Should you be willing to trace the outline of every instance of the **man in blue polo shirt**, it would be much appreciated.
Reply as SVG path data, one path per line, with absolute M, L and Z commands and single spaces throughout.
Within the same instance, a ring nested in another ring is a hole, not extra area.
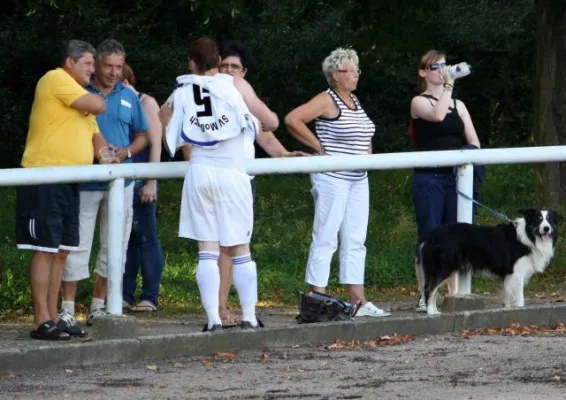
M 107 39 L 98 46 L 94 77 L 86 89 L 91 92 L 101 95 L 107 102 L 106 112 L 96 117 L 101 132 L 108 143 L 115 147 L 116 162 L 125 163 L 132 163 L 132 157 L 145 149 L 149 143 L 147 133 L 149 126 L 139 99 L 133 91 L 123 85 L 120 80 L 126 54 L 123 47 L 117 40 Z M 107 290 L 107 262 L 108 254 L 107 247 L 108 225 L 108 183 L 81 183 L 80 190 L 80 248 L 67 259 L 64 267 L 62 287 L 63 297 L 61 317 L 71 325 L 75 323 L 74 315 L 77 281 L 89 278 L 89 261 L 98 213 L 100 220 L 100 247 L 95 268 L 96 280 L 87 325 L 91 325 L 94 318 L 106 314 L 105 301 Z M 125 212 L 124 219 L 123 259 L 124 263 L 131 229 L 133 214 L 133 181 L 126 180 L 125 185 L 124 206 Z

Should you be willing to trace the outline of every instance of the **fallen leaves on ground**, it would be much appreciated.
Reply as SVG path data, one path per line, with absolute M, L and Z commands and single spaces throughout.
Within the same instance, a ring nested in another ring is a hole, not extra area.
M 270 358 L 270 356 L 267 350 L 264 350 L 261 354 L 259 358 L 259 361 L 263 362 Z
M 233 361 L 235 357 L 233 353 L 225 353 L 215 352 L 209 357 L 202 360 L 201 359 L 201 363 L 206 367 L 207 367 L 209 366 L 211 362 L 220 361 L 224 363 Z
M 557 333 L 566 334 L 566 324 L 560 323 L 550 327 L 537 326 L 533 325 L 523 326 L 517 323 L 514 323 L 510 327 L 490 328 L 485 328 L 469 330 L 464 330 L 456 335 L 460 337 L 467 338 L 476 335 L 492 335 L 515 336 L 529 336 L 534 335 L 557 334 Z
M 329 345 L 324 346 L 324 348 L 329 350 L 338 349 L 351 349 L 372 348 L 388 346 L 399 345 L 412 341 L 414 337 L 407 335 L 401 335 L 395 334 L 391 336 L 388 335 L 379 337 L 375 339 L 363 341 L 346 341 L 338 339 L 333 343 Z

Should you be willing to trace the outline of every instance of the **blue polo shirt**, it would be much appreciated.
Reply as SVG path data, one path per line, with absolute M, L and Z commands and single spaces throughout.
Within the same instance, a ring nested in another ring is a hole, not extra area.
M 106 96 L 100 92 L 93 86 L 91 82 L 86 88 L 89 92 L 97 94 L 103 97 L 107 104 L 106 111 L 96 116 L 97 123 L 100 129 L 101 133 L 108 143 L 118 147 L 127 147 L 132 143 L 137 133 L 149 131 L 149 126 L 141 103 L 137 95 L 130 89 L 123 85 L 121 81 L 118 80 L 113 90 Z M 80 190 L 108 190 L 108 184 L 100 182 L 93 182 L 80 184 Z M 122 163 L 131 163 L 133 159 L 126 159 Z M 131 181 L 127 180 L 125 185 L 129 185 Z

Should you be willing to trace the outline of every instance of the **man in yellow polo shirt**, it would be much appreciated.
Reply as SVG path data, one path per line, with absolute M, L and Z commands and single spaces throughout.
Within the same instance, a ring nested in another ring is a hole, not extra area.
M 107 105 L 102 97 L 88 92 L 85 88 L 94 72 L 95 49 L 87 42 L 72 39 L 65 48 L 60 67 L 48 72 L 38 81 L 29 121 L 29 129 L 21 165 L 25 168 L 82 165 L 92 164 L 95 156 L 106 143 L 100 132 L 94 116 L 104 112 Z M 29 333 L 32 338 L 47 340 L 68 340 L 72 336 L 84 336 L 85 332 L 80 328 L 59 319 L 57 306 L 63 265 L 68 253 L 79 246 L 79 184 L 43 184 L 17 187 L 16 230 L 17 248 L 34 250 L 30 265 L 30 282 L 34 312 L 33 330 Z

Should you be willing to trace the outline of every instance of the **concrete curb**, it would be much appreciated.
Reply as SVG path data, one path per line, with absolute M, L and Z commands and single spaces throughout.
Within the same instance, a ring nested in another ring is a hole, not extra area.
M 256 350 L 271 348 L 330 343 L 337 339 L 348 340 L 366 340 L 385 335 L 417 335 L 452 333 L 468 329 L 505 327 L 514 324 L 547 326 L 566 321 L 566 305 L 538 305 L 517 309 L 495 309 L 447 313 L 435 316 L 417 315 L 398 317 L 393 316 L 379 319 L 365 319 L 349 322 L 299 325 L 277 328 L 270 328 L 254 331 L 231 330 L 213 334 L 206 333 L 168 334 L 153 336 L 142 336 L 136 339 L 102 340 L 82 343 L 48 344 L 41 344 L 33 348 L 16 350 L 10 349 L 0 350 L 0 373 L 16 372 L 29 369 L 46 368 L 68 368 L 113 363 L 122 363 L 140 361 L 152 361 L 197 356 L 208 356 L 215 352 L 235 352 L 243 350 Z

